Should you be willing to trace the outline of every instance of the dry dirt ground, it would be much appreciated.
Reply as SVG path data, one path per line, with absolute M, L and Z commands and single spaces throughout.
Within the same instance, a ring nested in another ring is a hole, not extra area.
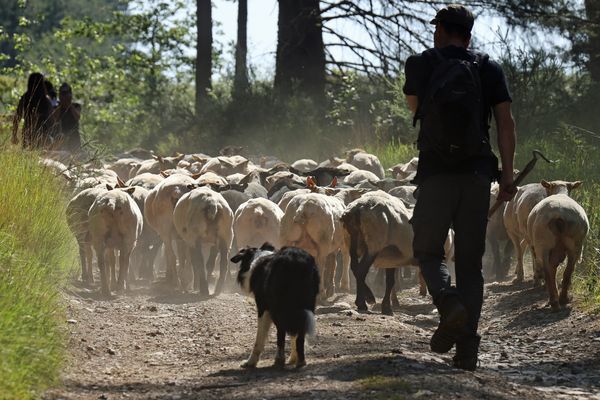
M 487 285 L 481 332 L 483 336 L 479 368 L 475 373 L 456 370 L 449 365 L 452 353 L 442 356 L 429 352 L 428 341 L 437 324 L 437 315 L 428 298 L 420 297 L 416 288 L 402 290 L 400 300 L 401 306 L 393 317 L 383 316 L 376 310 L 369 314 L 358 314 L 354 311 L 352 295 L 339 295 L 330 306 L 319 307 L 317 314 L 317 335 L 307 347 L 307 366 L 299 370 L 289 367 L 282 371 L 272 368 L 275 351 L 274 329 L 257 369 L 247 370 L 239 367 L 249 354 L 255 337 L 256 319 L 253 301 L 234 292 L 203 300 L 194 294 L 167 294 L 155 288 L 140 288 L 107 301 L 100 300 L 96 291 L 73 287 L 64 293 L 68 308 L 69 355 L 62 377 L 62 386 L 47 392 L 44 397 L 50 399 L 367 399 L 546 399 L 600 398 L 600 323 L 598 316 L 582 313 L 576 305 L 557 313 L 551 313 L 544 290 L 531 288 L 531 281 L 523 284 L 497 283 Z

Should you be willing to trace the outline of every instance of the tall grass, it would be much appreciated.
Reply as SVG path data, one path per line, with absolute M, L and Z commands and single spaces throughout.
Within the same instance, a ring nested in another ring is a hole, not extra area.
M 399 163 L 406 163 L 413 157 L 418 156 L 418 151 L 415 145 L 402 143 L 396 140 L 393 140 L 387 143 L 383 143 L 379 142 L 366 145 L 365 150 L 370 153 L 377 155 L 386 170 L 387 169 Z
M 0 232 L 0 399 L 20 399 L 37 398 L 43 389 L 56 381 L 65 350 L 64 314 L 59 294 L 69 269 L 75 264 L 76 256 L 74 243 L 65 221 L 64 212 L 66 197 L 62 189 L 63 183 L 39 165 L 37 154 L 0 146 Z

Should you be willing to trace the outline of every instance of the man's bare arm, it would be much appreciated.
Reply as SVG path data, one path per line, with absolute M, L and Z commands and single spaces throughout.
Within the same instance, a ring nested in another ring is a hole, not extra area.
M 512 188 L 513 181 L 514 157 L 516 143 L 515 122 L 511 110 L 511 103 L 507 101 L 497 104 L 493 109 L 497 126 L 498 144 L 502 165 L 502 176 L 500 182 L 500 186 L 499 199 L 506 201 L 510 200 L 516 192 L 516 188 Z
M 407 95 L 406 98 L 408 103 L 409 109 L 414 113 L 412 114 L 416 113 L 418 106 L 418 97 L 414 95 Z

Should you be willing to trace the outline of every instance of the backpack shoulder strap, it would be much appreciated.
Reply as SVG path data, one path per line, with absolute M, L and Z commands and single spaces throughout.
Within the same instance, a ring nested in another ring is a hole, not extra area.
M 440 50 L 434 47 L 426 50 L 421 53 L 424 59 L 431 65 L 432 69 L 432 74 L 436 69 L 436 68 L 442 64 L 447 61 L 447 59 Z M 422 104 L 424 99 L 420 99 L 416 112 L 413 118 L 413 127 L 416 127 L 417 121 L 422 118 Z
M 428 60 L 431 65 L 435 66 L 442 63 L 442 62 L 446 61 L 446 57 L 442 54 L 440 50 L 436 48 L 433 48 L 426 50 L 422 53 L 424 57 Z

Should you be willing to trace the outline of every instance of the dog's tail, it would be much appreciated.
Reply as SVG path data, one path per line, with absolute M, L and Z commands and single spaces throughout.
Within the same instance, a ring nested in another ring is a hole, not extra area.
M 305 314 L 305 325 L 306 333 L 309 337 L 314 338 L 316 334 L 316 320 L 315 316 L 313 312 L 309 310 L 304 310 Z

